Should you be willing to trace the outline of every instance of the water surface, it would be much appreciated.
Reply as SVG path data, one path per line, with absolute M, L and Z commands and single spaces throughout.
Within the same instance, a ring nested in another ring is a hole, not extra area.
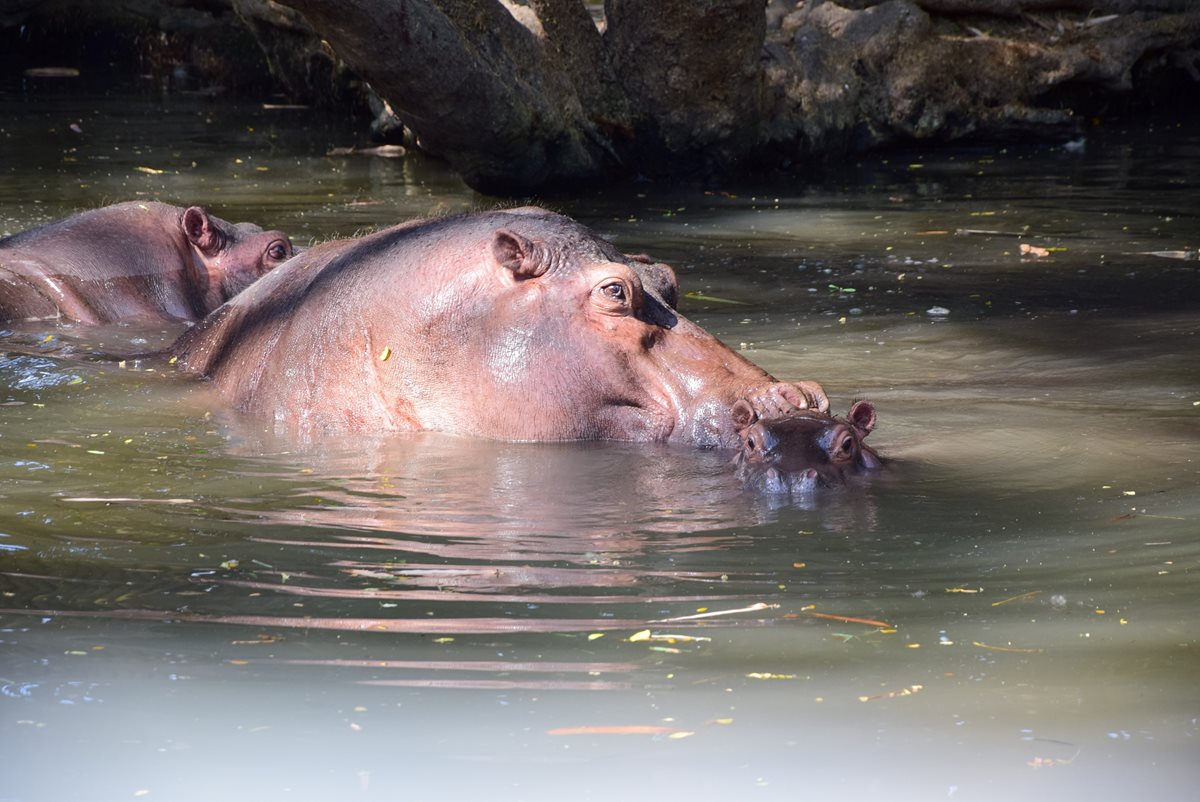
M 714 187 L 645 185 L 543 200 L 595 227 L 624 249 L 672 262 L 683 283 L 682 311 L 779 377 L 821 380 L 839 413 L 864 396 L 880 410 L 872 444 L 894 462 L 865 487 L 795 499 L 748 495 L 735 484 L 725 453 L 617 444 L 512 445 L 436 435 L 339 437 L 298 445 L 229 417 L 199 388 L 147 363 L 113 357 L 158 348 L 178 333 L 174 328 L 9 326 L 0 370 L 0 800 L 233 799 L 1016 799 L 1191 799 L 1200 774 L 1196 571 L 1200 570 L 1198 263 L 1150 254 L 1200 248 L 1200 127 L 1092 131 L 1081 149 L 1034 146 L 890 155 L 795 179 Z M 350 128 L 307 124 L 304 113 L 179 96 L 91 96 L 15 87 L 0 96 L 0 231 L 11 233 L 82 208 L 139 197 L 207 206 L 221 216 L 285 229 L 301 246 L 427 214 L 491 205 L 429 160 L 325 157 L 328 148 L 355 143 Z

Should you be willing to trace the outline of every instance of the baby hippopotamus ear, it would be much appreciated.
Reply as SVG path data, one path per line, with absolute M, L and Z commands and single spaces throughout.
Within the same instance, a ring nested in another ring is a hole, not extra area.
M 847 420 L 857 431 L 860 437 L 866 437 L 876 426 L 876 412 L 872 403 L 862 399 L 853 404 L 847 416 Z
M 535 278 L 544 275 L 551 266 L 552 260 L 544 245 L 533 241 L 511 229 L 503 228 L 495 232 L 492 247 L 493 256 L 498 264 L 512 272 L 517 279 Z

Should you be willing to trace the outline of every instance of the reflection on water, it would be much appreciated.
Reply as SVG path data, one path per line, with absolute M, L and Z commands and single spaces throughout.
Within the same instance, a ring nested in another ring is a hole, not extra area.
M 792 500 L 743 492 L 724 453 L 616 444 L 515 445 L 428 434 L 290 442 L 250 429 L 214 407 L 207 392 L 133 356 L 163 346 L 177 330 L 31 325 L 5 330 L 0 384 L 0 799 L 528 799 L 796 799 L 1188 799 L 1197 780 L 1196 608 L 1200 370 L 1195 263 L 1147 253 L 1196 250 L 1197 131 L 1148 138 L 1098 131 L 1082 155 L 1048 148 L 964 151 L 935 159 L 917 154 L 847 166 L 802 186 L 666 189 L 651 185 L 556 201 L 631 252 L 649 252 L 679 268 L 686 313 L 780 377 L 821 379 L 838 410 L 865 396 L 879 408 L 872 444 L 892 462 L 864 485 Z M 482 201 L 428 162 L 325 158 L 348 134 L 245 108 L 181 100 L 40 98 L 0 94 L 4 133 L 28 158 L 0 163 L 0 228 L 11 232 L 83 207 L 137 196 L 211 205 L 219 215 L 277 225 L 303 243 Z

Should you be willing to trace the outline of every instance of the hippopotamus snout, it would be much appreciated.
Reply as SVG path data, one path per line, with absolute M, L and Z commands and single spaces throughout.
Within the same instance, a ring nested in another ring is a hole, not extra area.
M 874 450 L 864 444 L 863 440 L 874 428 L 876 419 L 874 406 L 868 401 L 860 401 L 854 404 L 845 419 L 814 410 L 797 410 L 778 416 L 763 418 L 756 415 L 750 406 L 740 400 L 731 411 L 739 434 L 740 446 L 734 460 L 738 476 L 750 487 L 770 493 L 803 493 L 822 486 L 834 486 L 844 483 L 851 476 L 882 467 L 882 462 Z

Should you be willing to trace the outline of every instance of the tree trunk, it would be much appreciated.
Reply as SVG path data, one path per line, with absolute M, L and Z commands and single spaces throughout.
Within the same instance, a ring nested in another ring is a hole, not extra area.
M 580 0 L 529 0 L 529 6 L 504 5 L 498 0 L 280 0 L 302 12 L 338 53 L 385 97 L 427 150 L 445 157 L 471 185 L 488 192 L 519 193 L 561 184 L 623 176 L 723 171 L 747 159 L 775 163 L 903 141 L 1070 131 L 1077 117 L 1062 101 L 1098 92 L 1129 92 L 1137 65 L 1172 65 L 1200 80 L 1200 11 L 1192 0 L 773 0 L 765 11 L 762 0 L 605 0 L 606 28 L 600 33 Z

